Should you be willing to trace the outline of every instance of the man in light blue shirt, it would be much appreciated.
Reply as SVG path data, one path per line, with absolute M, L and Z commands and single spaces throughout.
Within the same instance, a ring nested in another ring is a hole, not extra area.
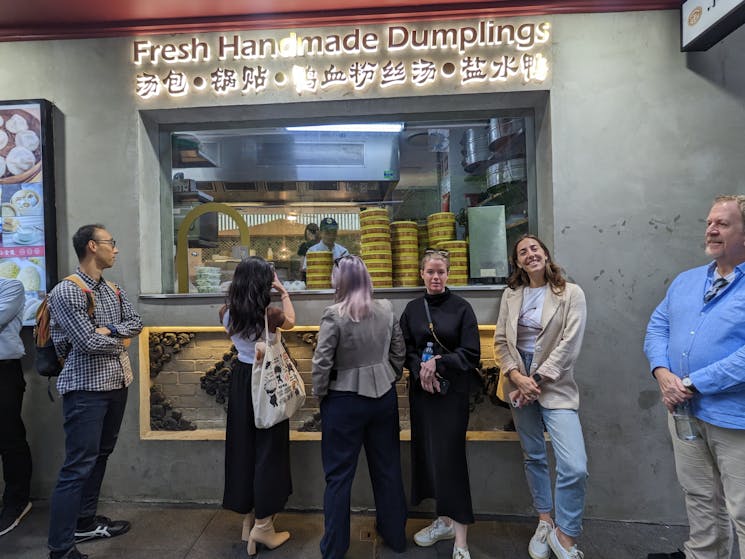
M 652 314 L 647 330 L 644 348 L 653 374 L 659 384 L 662 400 L 670 413 L 679 405 L 689 401 L 698 435 L 693 441 L 677 438 L 673 420 L 669 419 L 678 478 L 684 490 L 690 529 L 689 539 L 684 546 L 684 553 L 652 554 L 648 557 L 684 557 L 688 559 L 729 559 L 731 544 L 731 522 L 737 532 L 741 557 L 745 557 L 745 276 L 745 195 L 716 197 L 708 217 L 705 236 L 706 252 L 714 261 L 708 265 L 682 272 L 672 283 L 665 297 Z
M 332 252 L 332 258 L 334 261 L 351 253 L 346 248 L 340 244 L 336 243 L 339 226 L 335 219 L 331 217 L 327 217 L 320 221 L 320 230 L 321 240 L 316 244 L 311 246 L 307 251 L 308 252 Z M 307 269 L 307 252 L 306 257 L 303 262 L 303 270 Z
M 15 528 L 32 507 L 29 498 L 32 462 L 21 412 L 23 397 L 26 385 L 20 360 L 26 352 L 20 336 L 25 300 L 25 292 L 23 284 L 18 280 L 0 278 L 0 452 L 2 456 L 3 474 L 5 485 L 0 516 L 0 536 L 6 534 Z

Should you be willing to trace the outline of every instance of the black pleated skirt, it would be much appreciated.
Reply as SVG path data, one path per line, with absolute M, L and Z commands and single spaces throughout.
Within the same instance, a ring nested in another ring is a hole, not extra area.
M 255 428 L 251 389 L 252 365 L 236 361 L 232 369 L 227 416 L 225 458 L 225 483 L 223 501 L 224 508 L 243 514 L 255 510 L 256 518 L 265 518 L 283 510 L 292 491 L 289 445 L 289 420 L 284 421 L 268 429 Z
M 416 505 L 426 498 L 434 498 L 436 502 L 436 511 L 439 516 L 447 516 L 462 524 L 474 523 L 466 450 L 466 437 L 469 415 L 469 394 L 452 391 L 446 395 L 430 394 L 417 385 L 411 387 L 410 394 L 412 478 L 411 502 Z

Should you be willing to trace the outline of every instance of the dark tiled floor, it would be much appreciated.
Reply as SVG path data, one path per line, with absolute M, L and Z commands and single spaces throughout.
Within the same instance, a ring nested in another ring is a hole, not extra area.
M 132 531 L 125 535 L 111 540 L 81 544 L 79 548 L 94 559 L 247 559 L 246 548 L 240 541 L 242 516 L 215 507 L 118 503 L 102 503 L 99 512 L 115 518 L 123 518 L 132 521 Z M 587 559 L 644 559 L 649 551 L 672 551 L 681 545 L 687 533 L 686 527 L 587 520 L 580 546 Z M 526 545 L 535 527 L 535 520 L 513 517 L 491 518 L 479 520 L 469 531 L 469 545 L 473 559 L 500 558 L 528 558 Z M 443 541 L 430 548 L 418 548 L 412 542 L 404 554 L 396 554 L 374 539 L 374 517 L 355 513 L 352 517 L 351 545 L 347 559 L 421 559 L 450 558 L 452 551 L 452 542 Z M 286 512 L 276 519 L 276 528 L 291 531 L 292 537 L 288 543 L 272 551 L 260 551 L 259 556 L 265 559 L 307 559 L 320 557 L 318 546 L 323 530 L 323 516 L 317 512 Z M 0 558 L 27 559 L 43 559 L 46 555 L 46 538 L 48 511 L 46 502 L 36 502 L 31 512 L 17 529 L 0 538 Z M 414 518 L 409 521 L 407 531 L 410 542 L 414 532 L 427 524 L 430 519 Z

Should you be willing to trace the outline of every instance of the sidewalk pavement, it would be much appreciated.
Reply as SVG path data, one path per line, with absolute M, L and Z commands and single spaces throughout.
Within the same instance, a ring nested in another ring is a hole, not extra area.
M 246 545 L 240 541 L 242 516 L 213 506 L 105 502 L 100 505 L 99 512 L 115 519 L 126 519 L 132 523 L 131 532 L 109 540 L 79 544 L 79 549 L 94 559 L 247 559 Z M 579 548 L 584 551 L 586 559 L 645 559 L 649 551 L 673 551 L 680 547 L 687 535 L 687 527 L 591 520 L 586 520 Z M 502 558 L 507 559 L 528 558 L 527 545 L 537 523 L 535 519 L 519 517 L 490 517 L 478 520 L 469 530 L 469 545 L 472 559 Z M 442 541 L 429 548 L 419 548 L 413 542 L 413 534 L 430 522 L 432 518 L 411 518 L 406 526 L 410 544 L 405 553 L 398 554 L 387 548 L 375 535 L 373 514 L 352 514 L 351 529 L 351 546 L 346 559 L 450 559 L 452 552 L 452 541 Z M 272 551 L 260 549 L 258 556 L 264 559 L 320 559 L 319 542 L 323 532 L 323 515 L 319 512 L 291 512 L 278 514 L 275 524 L 278 530 L 290 530 L 291 538 L 286 544 Z M 15 530 L 0 538 L 0 558 L 25 559 L 43 559 L 47 556 L 46 539 L 48 523 L 48 502 L 36 500 L 30 513 Z

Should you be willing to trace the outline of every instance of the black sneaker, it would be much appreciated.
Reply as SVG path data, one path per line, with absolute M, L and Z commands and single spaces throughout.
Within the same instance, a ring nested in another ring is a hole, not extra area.
M 647 559 L 685 559 L 685 555 L 680 549 L 675 552 L 671 553 L 651 553 L 647 555 Z
M 5 535 L 17 527 L 25 515 L 30 511 L 32 506 L 30 502 L 25 503 L 27 504 L 12 506 L 5 506 L 0 513 L 0 536 Z
M 120 520 L 113 520 L 105 516 L 96 515 L 87 527 L 83 528 L 78 527 L 75 532 L 75 543 L 80 543 L 92 540 L 106 538 L 112 538 L 124 534 L 130 530 L 131 525 L 128 521 Z

